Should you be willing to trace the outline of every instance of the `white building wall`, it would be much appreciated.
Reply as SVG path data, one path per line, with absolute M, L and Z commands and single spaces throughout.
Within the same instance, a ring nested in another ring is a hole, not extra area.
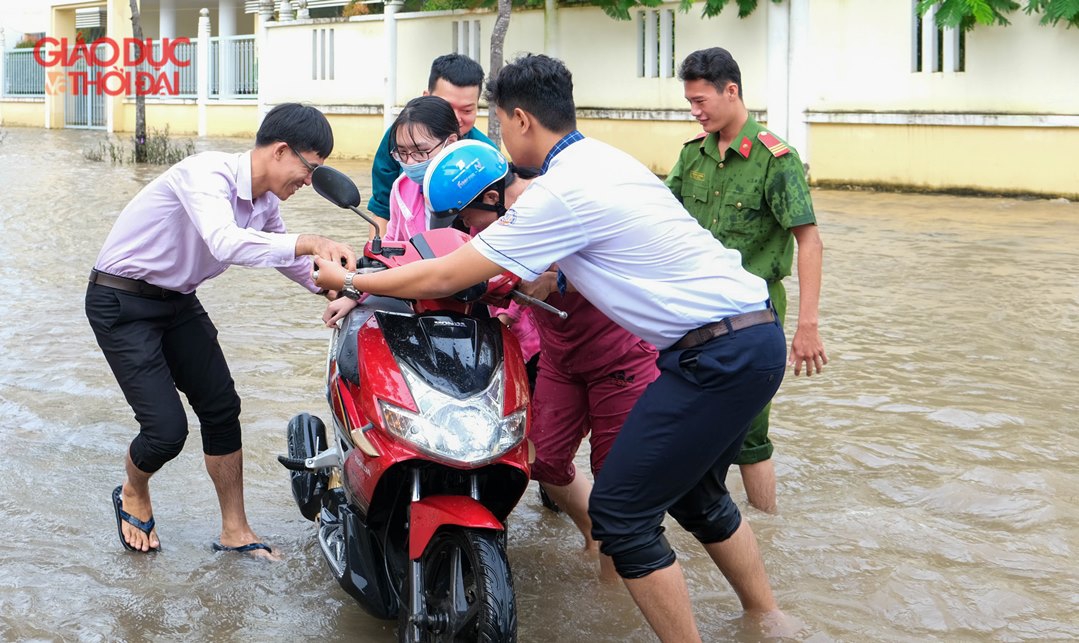
M 386 67 L 383 40 L 383 22 L 379 19 L 365 18 L 357 21 L 343 22 L 305 22 L 271 27 L 267 31 L 267 42 L 261 47 L 259 64 L 272 72 L 262 74 L 263 84 L 260 88 L 263 100 L 269 105 L 292 101 L 321 105 L 381 105 Z M 334 31 L 331 49 L 329 30 Z
M 815 78 L 809 84 L 809 111 L 934 112 L 1046 114 L 1079 112 L 1079 40 L 1062 25 L 1054 28 L 1037 24 L 1040 17 L 1018 11 L 1009 15 L 1010 27 L 978 27 L 966 34 L 965 72 L 912 72 L 911 63 L 912 0 L 874 0 L 868 3 L 839 0 L 813 0 L 808 55 Z
M 315 104 L 382 105 L 381 84 L 385 71 L 382 19 L 363 17 L 346 22 L 324 23 L 302 22 L 277 24 L 270 27 L 262 63 L 272 65 L 279 80 L 267 89 L 266 102 L 272 104 L 287 96 L 289 100 L 303 99 Z M 575 99 L 580 108 L 623 110 L 687 110 L 681 83 L 676 77 L 639 77 L 637 22 L 613 20 L 596 7 L 560 8 L 558 41 L 562 57 L 574 75 Z M 766 108 L 767 64 L 766 58 L 767 14 L 760 11 L 741 21 L 732 10 L 712 19 L 701 18 L 698 4 L 688 13 L 675 12 L 675 69 L 688 52 L 705 47 L 722 46 L 732 51 L 742 69 L 748 107 L 762 111 Z M 456 12 L 398 13 L 398 74 L 396 104 L 401 105 L 425 91 L 431 62 L 437 56 L 454 51 L 454 22 L 480 22 L 480 63 L 487 70 L 490 62 L 490 36 L 496 16 L 492 12 Z M 334 83 L 307 83 L 302 69 L 309 64 L 310 29 L 332 27 L 336 30 L 337 77 Z M 524 53 L 543 53 L 543 10 L 517 11 L 513 13 L 504 48 L 506 62 Z M 677 9 L 678 4 L 667 4 L 659 9 Z

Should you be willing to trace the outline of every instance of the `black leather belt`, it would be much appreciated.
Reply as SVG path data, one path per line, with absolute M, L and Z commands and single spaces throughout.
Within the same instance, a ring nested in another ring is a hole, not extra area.
M 731 332 L 757 325 L 775 322 L 776 318 L 772 308 L 750 312 L 725 318 L 717 322 L 710 323 L 688 332 L 669 348 L 675 350 L 682 350 L 698 346 L 714 338 L 722 336 Z
M 182 294 L 175 291 L 167 290 L 140 280 L 123 277 L 102 272 L 92 269 L 89 278 L 89 282 L 149 298 L 165 299 Z

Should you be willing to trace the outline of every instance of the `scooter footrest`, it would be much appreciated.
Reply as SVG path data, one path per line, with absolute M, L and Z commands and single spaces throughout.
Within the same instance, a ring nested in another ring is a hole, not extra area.
M 306 460 L 299 458 L 290 458 L 286 456 L 280 455 L 277 458 L 278 462 L 288 470 L 304 472 L 309 471 L 308 467 L 306 465 Z

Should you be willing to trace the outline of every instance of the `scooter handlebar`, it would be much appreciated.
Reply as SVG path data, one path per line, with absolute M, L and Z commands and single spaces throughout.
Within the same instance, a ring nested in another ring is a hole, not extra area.
M 566 319 L 568 314 L 541 300 L 525 294 L 517 290 L 521 279 L 508 270 L 487 281 L 487 291 L 481 300 L 488 304 L 504 308 L 508 300 L 512 299 L 525 305 L 537 306 L 556 315 L 562 319 Z
M 536 306 L 556 315 L 561 319 L 567 319 L 569 314 L 553 306 L 544 301 L 525 294 L 515 289 L 511 294 L 512 298 L 523 304 Z

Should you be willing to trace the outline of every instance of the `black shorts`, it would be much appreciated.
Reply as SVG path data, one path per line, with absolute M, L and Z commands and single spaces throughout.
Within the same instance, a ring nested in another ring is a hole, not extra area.
M 241 448 L 240 422 L 240 400 L 217 338 L 217 330 L 194 294 L 178 294 L 165 298 L 150 298 L 91 283 L 87 290 L 85 303 L 87 317 L 103 352 L 140 426 L 140 432 L 131 445 L 130 456 L 140 470 L 153 473 L 179 453 L 188 434 L 187 419 L 178 390 L 184 393 L 200 421 L 204 453 L 211 455 L 226 455 Z

